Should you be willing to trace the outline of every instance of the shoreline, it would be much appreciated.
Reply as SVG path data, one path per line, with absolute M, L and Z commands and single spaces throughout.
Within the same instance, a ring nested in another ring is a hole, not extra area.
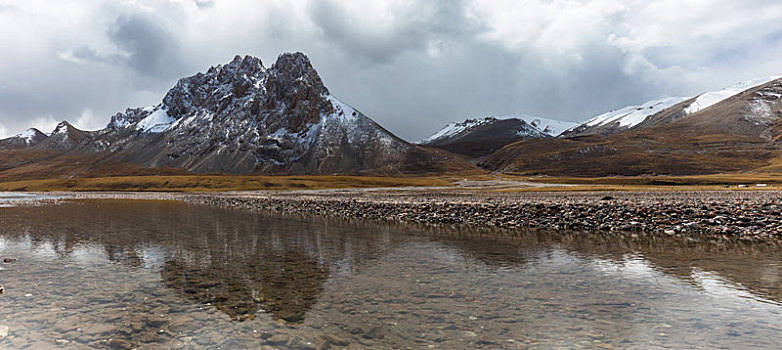
M 735 239 L 749 241 L 782 241 L 782 194 L 770 191 L 736 192 L 717 191 L 673 192 L 539 192 L 507 193 L 451 191 L 427 191 L 415 190 L 393 191 L 382 190 L 344 191 L 327 191 L 186 193 L 67 193 L 71 199 L 129 199 L 174 200 L 220 208 L 301 215 L 312 215 L 337 218 L 434 225 L 456 225 L 479 228 L 562 230 L 623 233 L 630 235 L 646 234 L 677 237 Z

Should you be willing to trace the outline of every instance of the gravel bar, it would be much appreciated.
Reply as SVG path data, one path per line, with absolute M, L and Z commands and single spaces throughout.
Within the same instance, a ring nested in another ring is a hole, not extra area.
M 383 221 L 507 228 L 528 228 L 606 232 L 649 233 L 673 236 L 694 236 L 705 235 L 752 240 L 778 241 L 782 236 L 782 192 L 770 191 L 659 192 L 549 192 L 496 193 L 422 192 L 310 192 L 227 193 L 203 195 L 187 195 L 185 201 L 224 208 L 294 214 L 309 214 L 351 219 L 359 218 Z

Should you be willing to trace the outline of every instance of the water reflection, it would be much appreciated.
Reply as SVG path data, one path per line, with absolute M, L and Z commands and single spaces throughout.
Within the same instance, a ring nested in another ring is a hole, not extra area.
M 208 303 L 215 306 L 234 320 L 242 321 L 254 318 L 259 311 L 272 313 L 275 318 L 297 323 L 303 321 L 305 313 L 312 307 L 323 288 L 323 284 L 330 274 L 328 266 L 300 252 L 292 251 L 284 255 L 270 254 L 249 256 L 249 260 L 197 266 L 183 259 L 167 261 L 162 267 L 161 274 L 166 286 L 178 291 L 187 298 L 198 303 Z
M 101 247 L 107 260 L 134 268 L 152 268 L 159 271 L 164 284 L 192 302 L 211 305 L 238 321 L 254 318 L 259 311 L 271 313 L 274 318 L 293 323 L 301 322 L 323 289 L 323 284 L 332 272 L 332 263 L 337 270 L 349 270 L 392 246 L 395 240 L 386 229 L 367 233 L 348 232 L 344 226 L 335 228 L 315 222 L 267 217 L 201 207 L 191 207 L 175 201 L 120 201 L 100 200 L 34 208 L 24 207 L 9 209 L 4 217 L 2 236 L 6 239 L 21 239 L 40 255 L 51 250 L 60 260 L 72 257 L 80 247 L 88 245 Z
M 489 266 L 501 267 L 510 265 L 519 265 L 539 260 L 542 251 L 563 250 L 590 263 L 599 265 L 601 261 L 613 266 L 622 266 L 626 272 L 639 264 L 699 287 L 703 273 L 710 273 L 741 289 L 745 289 L 757 296 L 782 304 L 782 245 L 778 242 L 747 242 L 728 237 L 695 239 L 691 237 L 670 237 L 609 232 L 594 233 L 588 232 L 558 232 L 534 230 L 526 231 L 521 235 L 518 231 L 475 229 L 452 227 L 446 230 L 426 230 L 428 235 L 447 242 L 473 258 Z
M 18 324 L 9 344 L 51 346 L 56 337 L 80 346 L 141 346 L 246 347 L 254 342 L 296 348 L 311 346 L 420 347 L 434 344 L 448 348 L 594 347 L 599 344 L 626 348 L 708 344 L 765 347 L 782 335 L 779 327 L 782 298 L 782 254 L 779 246 L 726 240 L 706 240 L 567 232 L 515 232 L 451 228 L 432 229 L 259 215 L 160 201 L 83 201 L 60 205 L 0 209 L 0 256 L 17 256 L 19 262 L 5 266 L 0 277 L 8 292 L 0 298 L 0 307 Z

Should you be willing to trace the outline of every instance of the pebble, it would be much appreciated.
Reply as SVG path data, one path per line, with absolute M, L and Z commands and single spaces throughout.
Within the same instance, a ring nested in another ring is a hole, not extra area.
M 277 346 L 283 346 L 287 345 L 288 341 L 289 340 L 287 336 L 280 334 L 276 334 L 264 340 L 264 344 L 268 345 Z
M 319 215 L 343 218 L 348 220 L 361 219 L 441 225 L 460 225 L 516 229 L 525 228 L 659 234 L 672 236 L 683 234 L 695 236 L 705 235 L 734 237 L 741 239 L 776 241 L 782 240 L 782 220 L 777 220 L 782 211 L 782 197 L 772 192 L 628 192 L 604 194 L 596 193 L 522 193 L 501 195 L 473 193 L 469 194 L 426 193 L 397 195 L 373 193 L 355 195 L 341 194 L 294 194 L 274 193 L 263 195 L 233 196 L 225 195 L 199 195 L 186 198 L 188 202 L 219 207 L 300 215 Z
M 0 285 L 0 294 L 3 294 L 5 291 L 5 289 L 3 285 Z
M 4 325 L 0 325 L 0 340 L 6 337 L 7 337 L 10 332 L 10 328 L 9 327 Z
M 132 344 L 128 341 L 124 339 L 113 339 L 108 342 L 108 347 L 112 349 L 130 349 L 132 348 Z
M 346 340 L 336 336 L 332 335 L 324 335 L 320 337 L 325 341 L 333 345 L 338 346 L 348 346 L 350 343 Z

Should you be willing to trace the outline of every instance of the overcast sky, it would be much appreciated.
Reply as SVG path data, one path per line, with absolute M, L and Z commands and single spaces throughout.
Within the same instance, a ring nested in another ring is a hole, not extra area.
M 33 126 L 49 133 L 61 119 L 87 130 L 103 128 L 113 114 L 126 108 L 158 104 L 177 79 L 231 60 L 237 54 L 258 56 L 269 67 L 281 52 L 300 51 L 308 55 L 333 95 L 357 108 L 403 138 L 416 142 L 449 122 L 477 116 L 525 114 L 570 121 L 582 121 L 607 110 L 669 96 L 689 96 L 756 77 L 782 74 L 782 1 L 610 0 L 324 0 L 320 1 L 292 0 L 133 0 L 0 0 L 0 137 L 10 136 Z

